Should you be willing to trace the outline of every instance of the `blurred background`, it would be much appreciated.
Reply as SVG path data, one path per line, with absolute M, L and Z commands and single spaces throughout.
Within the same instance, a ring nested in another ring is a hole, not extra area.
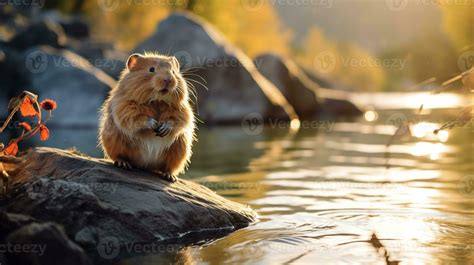
M 221 239 L 202 242 L 164 253 L 124 253 L 118 264 L 173 263 L 196 264 L 312 264 L 316 260 L 326 264 L 471 264 L 474 260 L 474 128 L 472 123 L 474 78 L 474 3 L 466 0 L 161 0 L 0 0 L 0 117 L 8 116 L 7 101 L 25 89 L 37 93 L 40 99 L 51 98 L 59 103 L 48 125 L 52 131 L 46 143 L 34 138 L 20 144 L 20 149 L 41 145 L 62 148 L 74 147 L 91 156 L 102 157 L 103 153 L 97 146 L 97 128 L 98 112 L 110 89 L 114 87 L 129 55 L 135 52 L 154 51 L 178 57 L 185 77 L 196 95 L 192 97 L 199 128 L 191 166 L 183 178 L 193 179 L 226 197 L 249 205 L 258 211 L 261 222 Z M 12 123 L 0 138 L 5 143 L 20 133 L 17 123 Z M 379 244 L 371 237 L 375 233 L 387 252 L 381 252 Z

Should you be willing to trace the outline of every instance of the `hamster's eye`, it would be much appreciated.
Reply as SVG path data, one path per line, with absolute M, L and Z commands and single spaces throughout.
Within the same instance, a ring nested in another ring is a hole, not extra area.
M 149 72 L 153 73 L 154 71 L 155 73 L 155 67 L 150 67 L 149 70 Z

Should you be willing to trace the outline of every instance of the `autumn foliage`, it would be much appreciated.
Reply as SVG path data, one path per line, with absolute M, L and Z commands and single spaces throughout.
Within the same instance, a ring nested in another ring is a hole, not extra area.
M 39 133 L 39 137 L 43 141 L 49 140 L 49 130 L 46 123 L 51 116 L 52 112 L 57 108 L 57 104 L 54 100 L 48 99 L 38 102 L 38 96 L 30 92 L 26 91 L 19 96 L 11 99 L 8 107 L 10 112 L 10 115 L 0 129 L 0 133 L 3 132 L 6 127 L 10 122 L 15 114 L 15 113 L 19 112 L 23 118 L 33 118 L 32 122 L 22 121 L 17 124 L 23 131 L 19 137 L 11 140 L 7 146 L 0 152 L 8 156 L 16 156 L 19 150 L 18 143 L 28 139 Z M 48 111 L 48 120 L 42 122 L 42 110 Z

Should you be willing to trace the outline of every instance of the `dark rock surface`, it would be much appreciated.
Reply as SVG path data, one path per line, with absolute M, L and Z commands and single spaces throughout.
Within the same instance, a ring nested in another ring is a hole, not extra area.
M 263 118 L 273 118 L 290 119 L 297 118 L 294 109 L 275 86 L 259 73 L 252 61 L 241 51 L 228 42 L 212 25 L 190 14 L 184 13 L 174 13 L 160 23 L 155 33 L 136 48 L 134 52 L 155 51 L 176 56 L 181 63 L 182 67 L 189 72 L 188 78 L 193 79 L 198 93 L 198 105 L 199 117 L 208 124 L 225 123 L 240 123 L 249 114 L 259 113 Z M 201 76 L 207 82 L 208 92 L 196 82 L 205 82 L 195 75 Z
M 243 227 L 256 220 L 256 213 L 248 207 L 225 199 L 207 188 L 189 181 L 181 180 L 172 184 L 165 181 L 152 174 L 139 171 L 126 171 L 113 167 L 109 161 L 85 157 L 70 151 L 46 148 L 38 148 L 25 155 L 25 166 L 21 167 L 15 178 L 15 183 L 21 183 L 10 199 L 3 202 L 3 209 L 8 212 L 30 216 L 40 222 L 55 222 L 63 226 L 68 236 L 83 247 L 96 249 L 99 242 L 112 238 L 121 244 L 133 242 L 155 242 L 177 240 L 188 234 L 204 235 L 221 231 L 231 231 Z
M 53 264 L 91 264 L 89 259 L 82 248 L 71 240 L 65 233 L 61 225 L 53 223 L 42 223 L 30 216 L 18 214 L 8 213 L 0 210 L 0 244 L 2 247 L 2 252 L 0 256 L 0 261 L 2 265 L 31 264 L 42 264 L 46 265 Z
M 6 256 L 9 264 L 63 264 L 74 265 L 91 264 L 83 249 L 75 243 L 70 240 L 65 233 L 62 227 L 54 223 L 32 223 L 21 228 L 9 234 L 5 241 L 7 245 L 18 246 L 22 247 L 22 252 L 7 252 Z
M 304 74 L 293 61 L 285 59 L 275 54 L 262 54 L 254 59 L 254 62 L 258 70 L 279 89 L 294 108 L 296 112 L 301 119 L 313 119 L 319 110 L 319 105 L 316 94 L 306 80 L 302 77 Z
M 64 47 L 66 43 L 66 36 L 62 27 L 58 24 L 51 20 L 47 19 L 42 21 L 41 21 L 30 24 L 27 28 L 19 32 L 12 38 L 8 44 L 11 47 L 19 50 L 23 50 L 33 46 L 46 45 L 56 48 Z

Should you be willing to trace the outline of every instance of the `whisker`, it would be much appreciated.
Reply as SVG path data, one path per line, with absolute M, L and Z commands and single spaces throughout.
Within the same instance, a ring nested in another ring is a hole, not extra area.
M 200 78 L 203 82 L 207 84 L 207 81 L 201 76 L 197 74 L 194 74 L 186 73 L 182 75 L 185 76 L 194 76 Z

